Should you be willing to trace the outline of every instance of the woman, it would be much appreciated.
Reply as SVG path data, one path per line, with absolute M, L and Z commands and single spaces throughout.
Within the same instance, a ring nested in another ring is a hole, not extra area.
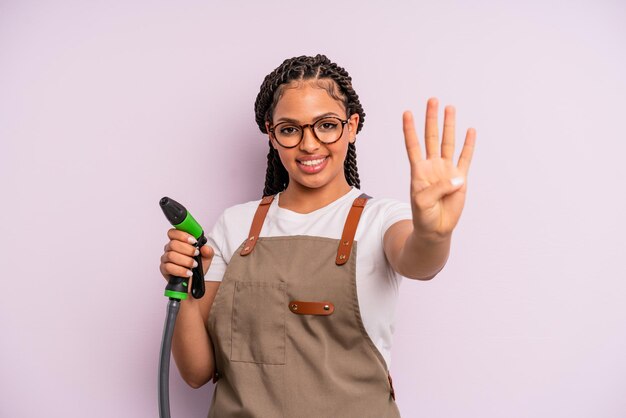
M 173 341 L 173 353 L 182 377 L 195 388 L 213 379 L 216 385 L 209 417 L 399 417 L 388 369 L 395 306 L 400 276 L 422 280 L 432 279 L 447 261 L 452 233 L 464 205 L 467 175 L 475 142 L 475 131 L 469 128 L 457 166 L 453 164 L 455 117 L 454 107 L 446 107 L 442 141 L 439 145 L 436 98 L 428 101 L 426 119 L 426 159 L 422 156 L 410 111 L 403 114 L 404 136 L 411 169 L 410 205 L 390 199 L 373 198 L 361 193 L 354 144 L 365 115 L 347 72 L 323 56 L 290 58 L 265 78 L 255 104 L 257 124 L 269 140 L 268 166 L 263 199 L 234 206 L 224 212 L 209 235 L 209 244 L 201 248 L 207 290 L 203 299 L 182 301 Z M 196 253 L 194 238 L 172 228 L 159 266 L 164 277 L 190 275 Z

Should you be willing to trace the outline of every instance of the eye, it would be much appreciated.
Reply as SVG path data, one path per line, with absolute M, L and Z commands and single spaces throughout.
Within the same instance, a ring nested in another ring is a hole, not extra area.
M 338 125 L 339 125 L 338 121 L 337 121 L 333 119 L 325 119 L 327 120 L 322 120 L 316 123 L 316 128 L 318 131 L 325 132 L 333 131 L 333 130 L 337 129 Z
M 296 126 L 288 125 L 286 126 L 281 126 L 278 131 L 280 135 L 287 136 L 291 136 L 299 134 L 300 129 Z

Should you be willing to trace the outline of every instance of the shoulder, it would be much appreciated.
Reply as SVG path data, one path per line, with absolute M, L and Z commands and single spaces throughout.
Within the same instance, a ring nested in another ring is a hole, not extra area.
M 261 199 L 238 204 L 228 207 L 219 216 L 212 229 L 207 235 L 208 244 L 212 246 L 215 252 L 211 267 L 207 276 L 205 276 L 205 280 L 221 280 L 223 274 L 226 266 L 229 263 L 233 253 L 241 243 L 247 237 L 253 216 Z
M 261 199 L 259 199 L 233 205 L 224 209 L 216 221 L 210 234 L 217 243 L 227 243 L 231 241 L 237 241 L 244 238 L 250 226 L 252 219 Z
M 362 213 L 356 235 L 356 240 L 361 240 L 362 244 L 367 245 L 375 246 L 382 251 L 383 241 L 386 231 L 393 225 L 399 221 L 412 219 L 412 213 L 410 204 L 393 198 L 383 197 L 373 197 L 368 200 Z
M 381 229 L 384 231 L 395 222 L 406 219 L 412 219 L 412 213 L 410 204 L 393 198 L 381 197 L 373 197 L 367 201 L 363 214 L 364 218 L 374 221 L 375 220 L 381 222 Z
M 218 221 L 225 225 L 238 224 L 249 220 L 251 221 L 262 199 L 253 200 L 242 203 L 236 204 L 232 206 L 226 208 L 222 213 Z
M 384 211 L 400 207 L 410 207 L 409 203 L 401 201 L 397 199 L 385 197 L 378 197 L 374 196 L 367 201 L 366 207 L 374 211 Z

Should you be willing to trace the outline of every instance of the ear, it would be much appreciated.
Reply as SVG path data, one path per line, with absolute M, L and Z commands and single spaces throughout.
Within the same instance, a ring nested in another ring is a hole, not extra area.
M 348 120 L 348 124 L 349 140 L 350 143 L 354 143 L 356 140 L 356 133 L 360 118 L 358 113 L 353 113 Z
M 269 130 L 270 128 L 270 124 L 266 120 L 265 125 L 266 130 L 268 133 L 268 138 L 271 144 L 274 149 L 277 149 L 277 145 L 273 139 L 271 134 Z

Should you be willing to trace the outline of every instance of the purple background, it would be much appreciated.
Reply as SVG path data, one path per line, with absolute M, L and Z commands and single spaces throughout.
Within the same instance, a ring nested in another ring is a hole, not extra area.
M 0 417 L 156 417 L 156 389 L 158 353 L 166 304 L 158 265 L 168 226 L 156 203 L 165 194 L 185 203 L 207 230 L 226 206 L 261 197 L 268 145 L 254 124 L 253 103 L 263 77 L 287 57 L 323 52 L 349 70 L 368 116 L 357 143 L 362 189 L 370 194 L 408 200 L 409 170 L 401 129 L 401 111 L 413 108 L 421 133 L 425 103 L 430 95 L 457 106 L 459 144 L 467 127 L 477 127 L 478 139 L 466 207 L 454 236 L 452 254 L 445 270 L 432 282 L 403 282 L 392 365 L 399 405 L 404 417 L 626 417 L 626 302 L 624 164 L 626 138 L 623 130 L 626 90 L 626 4 L 622 1 L 453 1 L 368 3 L 363 1 L 265 2 L 6 0 L 0 1 L 0 264 L 3 285 L 0 307 Z M 171 403 L 174 417 L 205 417 L 213 388 L 188 389 L 173 367 Z

